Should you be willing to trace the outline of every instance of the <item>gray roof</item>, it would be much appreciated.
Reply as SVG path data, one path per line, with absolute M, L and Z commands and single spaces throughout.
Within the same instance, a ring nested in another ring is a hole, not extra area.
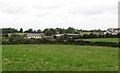
M 45 34 L 42 33 L 28 33 L 27 36 L 41 36 Z
M 76 36 L 80 34 L 78 34 L 66 34 L 70 36 Z

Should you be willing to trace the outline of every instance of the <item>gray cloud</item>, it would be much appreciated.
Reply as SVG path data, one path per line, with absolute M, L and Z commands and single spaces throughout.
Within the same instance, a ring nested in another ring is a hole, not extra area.
M 77 28 L 90 29 L 98 28 L 105 29 L 109 27 L 116 27 L 118 26 L 117 21 L 117 5 L 119 0 L 0 0 L 0 24 L 4 24 L 2 25 L 0 25 L 0 27 L 16 27 L 14 28 L 24 27 L 25 29 L 32 28 L 38 29 L 40 28 L 42 29 L 50 27 L 57 27 L 66 28 L 70 26 L 73 27 Z M 32 25 L 33 24 L 35 25 Z M 91 25 L 88 25 L 89 24 Z
M 109 7 L 105 10 L 113 14 L 118 14 L 118 7 Z
M 60 5 L 58 6 L 48 6 L 50 7 L 38 6 L 37 6 L 33 8 L 42 9 L 56 9 L 64 7 L 65 6 Z
M 21 6 L 17 6 L 10 4 L 5 4 L 7 3 L 3 4 L 3 2 L 1 6 L 0 4 L 0 12 L 13 14 L 20 14 L 25 12 L 25 8 Z
M 104 13 L 104 11 L 95 9 L 82 9 L 82 10 L 78 8 L 76 9 L 78 10 L 74 9 L 69 11 L 69 13 L 73 14 L 77 14 L 88 15 L 98 15 Z
M 107 7 L 103 6 L 105 7 L 99 6 L 100 7 L 95 6 L 97 7 L 93 7 L 89 8 L 91 7 L 86 8 L 82 7 L 84 8 L 80 7 L 75 7 L 69 10 L 68 13 L 72 14 L 76 14 L 87 15 L 98 15 L 103 14 L 107 12 L 114 14 L 118 14 L 118 10 L 116 5 L 116 7 L 114 6 L 115 7 L 109 6 L 110 7 L 105 6 Z
M 6 9 L 2 10 L 3 12 L 13 14 L 19 14 L 24 13 L 24 8 L 9 8 L 11 9 Z

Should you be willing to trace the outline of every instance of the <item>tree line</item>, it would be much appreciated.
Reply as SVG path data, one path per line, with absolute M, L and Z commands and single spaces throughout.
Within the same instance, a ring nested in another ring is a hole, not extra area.
M 7 39 L 3 39 L 2 42 L 3 46 L 5 44 L 64 44 L 68 45 L 66 44 L 75 45 L 86 45 L 99 46 L 103 46 L 116 47 L 120 47 L 119 43 L 120 45 L 119 41 L 118 43 L 116 42 L 95 42 L 89 41 L 77 40 L 77 41 L 73 39 L 65 39 L 67 40 L 59 39 L 53 39 L 55 40 L 46 38 L 38 39 L 33 39 L 19 38 L 9 38 Z
M 86 32 L 102 32 L 104 31 L 99 29 L 97 30 L 88 30 L 76 29 L 72 27 L 68 27 L 67 29 L 61 28 L 47 28 L 42 31 L 41 29 L 35 30 L 31 28 L 27 30 L 23 30 L 23 28 L 18 29 L 20 30 L 13 28 L 2 28 L 2 32 L 5 33 L 49 33 L 47 32 L 52 33 L 60 33 L 58 34 L 67 33 L 77 33 L 81 31 Z
M 2 41 L 3 44 L 68 44 L 83 45 L 90 45 L 105 46 L 118 47 L 119 45 L 119 41 L 118 43 L 110 42 L 94 42 L 79 40 L 81 41 L 74 41 L 77 39 L 81 39 L 96 38 L 120 38 L 120 33 L 119 33 L 116 35 L 108 34 L 110 33 L 104 34 L 97 34 L 91 33 L 94 32 L 104 32 L 101 30 L 82 30 L 75 29 L 71 27 L 70 27 L 67 29 L 58 28 L 52 29 L 54 28 L 50 28 L 44 29 L 42 32 L 40 29 L 36 31 L 32 29 L 30 29 L 23 31 L 22 27 L 20 30 L 19 30 L 12 28 L 3 28 L 2 31 L 3 34 L 1 35 L 7 38 L 3 38 Z M 30 38 L 32 39 L 25 38 L 24 39 L 25 35 L 15 34 L 18 33 L 43 33 L 47 36 L 51 36 L 51 35 L 59 33 L 60 34 L 66 33 L 62 36 L 58 37 L 54 36 L 45 38 L 45 37 L 40 39 L 36 39 Z M 87 34 L 72 36 L 68 36 L 67 33 L 71 33 L 80 34 L 81 30 L 82 32 L 92 32 L 89 34 Z M 12 37 L 8 37 L 8 33 L 12 33 L 11 36 Z
M 117 38 L 120 34 L 114 35 L 107 33 L 108 34 L 104 34 L 103 35 L 104 30 L 99 30 L 101 29 L 95 30 L 85 30 L 79 29 L 79 30 L 72 27 L 70 27 L 66 29 L 62 28 L 64 29 L 60 28 L 54 28 L 56 29 L 52 28 L 47 28 L 42 31 L 43 30 L 37 29 L 39 30 L 34 30 L 30 28 L 30 29 L 24 31 L 23 28 L 18 29 L 20 30 L 13 28 L 2 28 L 2 36 L 6 38 L 9 37 L 8 33 L 12 33 L 10 37 L 14 37 L 12 38 L 19 37 L 25 37 L 25 35 L 22 35 L 22 36 L 18 34 L 15 33 L 43 33 L 47 36 L 50 36 L 56 34 L 65 34 L 69 33 L 76 34 L 80 34 L 82 32 L 91 32 L 89 34 L 85 34 L 73 37 L 74 38 L 79 38 L 79 39 L 83 38 L 87 39 L 88 38 Z M 92 32 L 98 32 L 103 34 L 96 34 L 95 34 Z M 52 36 L 55 38 L 56 38 L 56 36 Z M 66 35 L 63 36 L 68 37 Z

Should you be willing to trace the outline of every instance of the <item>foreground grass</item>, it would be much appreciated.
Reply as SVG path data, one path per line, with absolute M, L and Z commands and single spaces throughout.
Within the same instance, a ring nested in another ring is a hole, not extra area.
M 118 43 L 119 42 L 118 38 L 92 38 L 90 39 L 84 39 L 82 40 L 87 41 L 98 42 L 113 42 Z
M 116 48 L 105 47 L 89 46 L 71 45 L 3 45 L 3 71 L 62 71 L 98 71 L 111 71 L 118 70 L 118 49 Z

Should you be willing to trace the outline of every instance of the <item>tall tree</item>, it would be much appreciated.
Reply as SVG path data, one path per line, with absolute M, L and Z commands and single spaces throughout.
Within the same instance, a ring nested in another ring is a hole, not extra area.
M 66 31 L 66 33 L 74 33 L 75 31 L 75 29 L 71 27 L 69 27 Z
M 23 33 L 23 29 L 21 27 L 19 32 L 22 33 Z
M 33 33 L 33 29 L 31 28 L 25 31 L 27 33 Z
M 39 29 L 38 28 L 37 33 L 41 33 L 42 31 Z
M 2 33 L 14 33 L 18 32 L 18 30 L 13 28 L 2 28 Z
M 64 30 L 60 28 L 57 28 L 55 29 L 56 33 L 60 34 L 64 33 Z
M 47 36 L 52 36 L 50 35 L 56 34 L 56 33 L 55 29 L 51 28 L 43 30 L 43 33 Z

